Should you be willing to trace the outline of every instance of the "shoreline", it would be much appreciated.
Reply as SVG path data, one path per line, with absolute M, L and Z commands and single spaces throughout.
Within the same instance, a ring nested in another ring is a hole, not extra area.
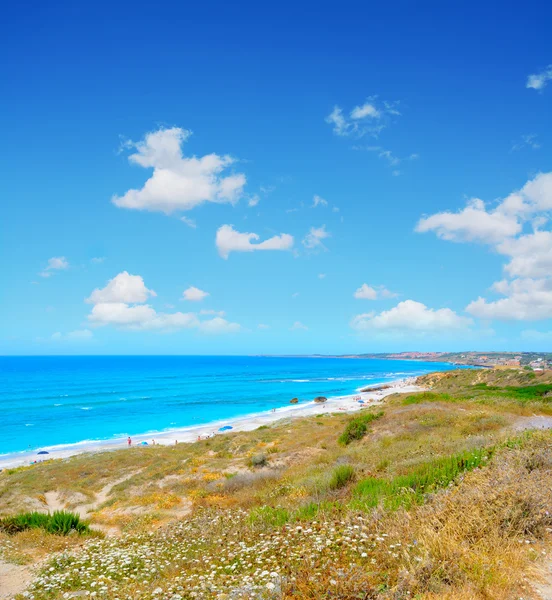
M 352 394 L 328 398 L 325 403 L 308 402 L 286 406 L 267 411 L 240 416 L 233 419 L 218 420 L 203 424 L 155 432 L 149 432 L 131 437 L 133 448 L 145 441 L 152 446 L 152 440 L 161 445 L 171 445 L 177 443 L 192 443 L 201 439 L 230 432 L 251 431 L 263 425 L 267 425 L 286 418 L 294 418 L 340 411 L 348 413 L 379 403 L 387 396 L 394 393 L 407 393 L 424 389 L 414 384 L 415 376 L 384 383 L 375 385 L 371 388 L 365 385 Z M 109 440 L 84 440 L 76 443 L 47 446 L 41 449 L 49 452 L 47 459 L 40 460 L 36 450 L 16 452 L 0 455 L 0 469 L 23 466 L 54 459 L 63 459 L 85 453 L 119 450 L 127 447 L 127 437 L 122 437 Z M 218 428 L 229 424 L 233 428 L 222 433 Z M 359 403 L 359 398 L 364 404 Z

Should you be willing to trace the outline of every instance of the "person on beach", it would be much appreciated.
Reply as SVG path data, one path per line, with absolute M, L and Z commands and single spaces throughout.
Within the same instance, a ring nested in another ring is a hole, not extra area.
M 131 447 L 132 443 L 131 437 L 129 435 L 127 441 L 128 447 Z

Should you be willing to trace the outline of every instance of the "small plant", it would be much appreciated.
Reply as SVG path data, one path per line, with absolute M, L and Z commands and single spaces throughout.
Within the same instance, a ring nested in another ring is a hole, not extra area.
M 27 512 L 11 517 L 0 519 L 0 531 L 7 533 L 12 535 L 30 529 L 42 529 L 51 534 L 66 535 L 73 531 L 82 534 L 86 534 L 90 531 L 88 525 L 80 519 L 79 514 L 62 511 L 56 511 L 52 514 L 48 514 L 36 512 Z
M 367 431 L 367 425 L 371 422 L 382 417 L 384 413 L 380 411 L 377 414 L 372 412 L 363 414 L 352 419 L 347 425 L 343 433 L 339 436 L 338 441 L 340 445 L 347 445 L 356 440 L 362 439 L 365 435 Z
M 290 516 L 288 511 L 284 508 L 280 507 L 263 506 L 255 508 L 250 512 L 249 520 L 252 524 L 260 522 L 265 525 L 279 527 L 286 524 L 289 520 Z
M 265 454 L 261 453 L 262 454 L 256 454 L 251 457 L 249 462 L 250 466 L 255 467 L 262 467 L 266 465 L 267 463 L 267 458 Z
M 330 480 L 329 487 L 334 490 L 339 489 L 345 486 L 354 479 L 355 475 L 355 469 L 350 465 L 339 465 L 334 471 Z

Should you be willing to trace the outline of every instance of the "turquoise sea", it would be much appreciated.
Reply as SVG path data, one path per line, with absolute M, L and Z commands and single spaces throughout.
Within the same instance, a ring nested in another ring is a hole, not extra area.
M 105 440 L 202 424 L 288 406 L 291 398 L 298 397 L 301 402 L 311 401 L 316 395 L 339 396 L 354 393 L 359 387 L 386 382 L 433 371 L 457 368 L 449 364 L 391 360 L 293 357 L 165 356 L 60 356 L 54 357 L 0 357 L 0 455 L 89 440 Z

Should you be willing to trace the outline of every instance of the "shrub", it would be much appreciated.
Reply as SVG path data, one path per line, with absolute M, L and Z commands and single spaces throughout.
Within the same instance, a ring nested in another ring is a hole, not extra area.
M 339 489 L 345 486 L 354 479 L 355 473 L 354 468 L 350 465 L 339 465 L 333 472 L 332 476 L 330 480 L 329 487 L 334 490 Z
M 347 425 L 343 433 L 339 436 L 338 441 L 341 445 L 349 445 L 352 441 L 362 439 L 367 431 L 367 425 L 371 422 L 382 417 L 384 413 L 380 411 L 377 413 L 368 413 L 362 414 L 352 419 Z
M 265 454 L 256 454 L 251 457 L 249 462 L 251 467 L 262 467 L 266 465 L 267 463 L 267 458 Z
M 15 534 L 30 529 L 42 529 L 49 533 L 61 535 L 66 535 L 73 531 L 83 535 L 90 531 L 88 525 L 80 519 L 79 514 L 62 511 L 56 511 L 52 514 L 47 514 L 36 512 L 28 512 L 13 516 L 0 519 L 0 531 L 10 534 Z

